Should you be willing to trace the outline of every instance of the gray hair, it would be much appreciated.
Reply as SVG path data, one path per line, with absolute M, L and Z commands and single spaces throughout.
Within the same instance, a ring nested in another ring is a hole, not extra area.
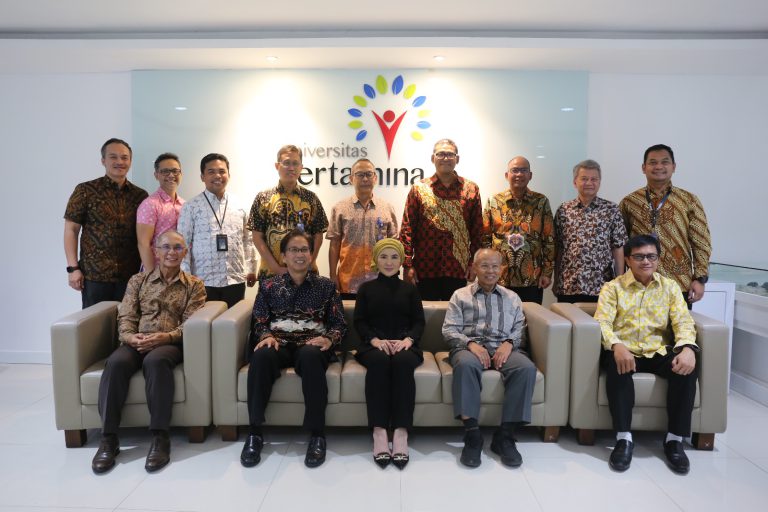
M 600 177 L 601 177 L 601 168 L 598 162 L 591 159 L 587 159 L 580 162 L 574 166 L 573 171 L 573 176 L 574 180 L 577 177 L 579 169 L 583 168 L 586 169 L 590 169 L 597 170 Z
M 447 144 L 452 146 L 457 154 L 458 154 L 458 148 L 456 144 L 453 140 L 446 138 L 444 138 L 439 140 L 434 144 L 433 149 L 433 153 L 439 144 Z

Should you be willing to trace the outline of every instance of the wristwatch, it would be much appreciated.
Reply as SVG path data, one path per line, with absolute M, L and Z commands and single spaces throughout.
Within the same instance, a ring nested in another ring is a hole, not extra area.
M 705 284 L 707 283 L 709 278 L 705 275 L 694 279 L 696 281 L 700 282 L 701 284 Z
M 67 266 L 66 269 L 67 273 L 72 273 L 75 271 L 80 270 L 80 267 L 78 266 Z

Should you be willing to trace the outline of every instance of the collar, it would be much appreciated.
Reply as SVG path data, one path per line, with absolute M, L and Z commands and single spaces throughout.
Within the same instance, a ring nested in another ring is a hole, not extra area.
M 100 178 L 103 182 L 105 186 L 113 188 L 117 190 L 121 190 L 126 189 L 132 187 L 132 185 L 127 178 L 122 186 L 119 185 L 106 174 Z
M 292 279 L 289 272 L 284 272 L 286 273 L 280 275 L 283 277 L 283 281 L 285 285 L 297 288 L 306 284 L 309 283 L 310 287 L 314 282 L 317 276 L 313 273 L 309 271 L 307 275 L 301 285 L 297 285 Z
M 428 178 L 430 185 L 435 186 L 439 186 L 446 189 L 459 188 L 463 187 L 464 180 L 456 171 L 452 171 L 456 179 L 451 185 L 447 187 L 443 185 L 438 176 L 436 172 L 429 178 Z
M 482 288 L 477 281 L 474 281 L 470 286 L 470 290 L 473 296 L 478 294 L 479 292 L 481 293 L 485 293 L 485 292 Z M 496 284 L 491 292 L 496 294 L 501 295 L 498 284 Z
M 203 192 L 209 200 L 214 200 L 220 203 L 223 201 L 229 201 L 229 192 L 225 190 L 225 192 L 222 197 L 222 199 L 219 199 L 215 194 L 210 192 L 206 189 Z
M 350 198 L 351 201 L 353 205 L 360 205 L 362 208 L 362 204 L 356 194 L 353 194 Z M 369 201 L 369 207 L 374 207 L 375 209 L 375 197 L 372 195 Z
M 666 194 L 668 193 L 672 193 L 675 187 L 673 185 L 671 181 L 669 185 L 669 186 L 662 191 L 661 193 L 657 193 L 648 185 L 646 185 L 645 190 L 649 193 L 651 197 L 662 197 Z
M 283 183 L 278 182 L 276 189 L 277 192 L 283 194 L 287 194 L 289 193 L 286 189 L 282 184 Z M 300 195 L 302 188 L 301 186 L 298 182 L 293 192 L 290 192 L 293 194 Z
M 156 266 L 147 278 L 147 280 L 154 283 L 159 281 L 164 283 L 164 280 L 160 271 L 159 266 Z M 175 283 L 177 281 L 181 281 L 186 287 L 187 283 L 188 285 L 186 275 L 181 269 L 175 277 L 168 285 Z
M 629 269 L 619 278 L 621 283 L 622 287 L 627 288 L 636 285 L 643 288 L 643 284 L 636 280 L 633 274 L 631 269 Z M 654 272 L 652 281 L 649 284 L 649 286 L 654 283 L 661 284 L 661 277 L 658 272 Z
M 155 193 L 163 202 L 169 203 L 173 202 L 174 203 L 181 203 L 181 199 L 177 192 L 176 196 L 176 200 L 172 199 L 169 194 L 168 194 L 160 186 Z
M 386 281 L 384 282 L 400 281 L 400 270 L 397 270 L 399 271 L 395 274 L 391 276 L 385 276 L 383 273 L 379 272 L 377 276 L 377 280 Z
M 576 207 L 585 209 L 592 208 L 596 207 L 598 202 L 602 200 L 597 196 L 587 205 L 586 206 L 581 203 L 580 199 L 578 196 L 574 199 Z
M 532 195 L 532 191 L 527 187 L 526 188 L 523 197 L 519 199 L 514 196 L 512 192 L 509 188 L 505 190 L 505 196 L 506 201 L 524 201 Z M 577 200 L 578 202 L 578 197 Z

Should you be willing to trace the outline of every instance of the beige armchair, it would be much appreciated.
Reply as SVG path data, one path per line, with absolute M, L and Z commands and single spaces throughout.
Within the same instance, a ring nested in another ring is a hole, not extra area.
M 537 304 L 525 303 L 524 309 L 527 320 L 532 357 L 539 371 L 533 397 L 532 424 L 544 427 L 544 440 L 556 442 L 560 427 L 567 423 L 570 361 L 570 323 Z M 237 425 L 248 425 L 247 398 L 247 365 L 244 352 L 249 329 L 253 301 L 241 302 L 214 320 L 212 330 L 213 422 L 219 427 L 223 440 L 237 440 Z M 453 417 L 451 390 L 452 367 L 447 363 L 448 347 L 443 340 L 441 330 L 447 303 L 424 301 L 426 324 L 421 346 L 424 351 L 424 363 L 415 370 L 416 396 L 414 415 L 414 426 L 461 426 L 460 422 Z M 356 361 L 352 352 L 360 341 L 351 323 L 355 301 L 344 301 L 344 310 L 349 330 L 340 347 L 339 361 L 330 365 L 327 371 L 329 393 L 326 420 L 327 426 L 366 426 L 367 420 L 364 390 L 365 368 Z M 285 370 L 275 384 L 270 402 L 265 413 L 269 425 L 301 425 L 304 409 L 299 376 L 290 368 Z M 484 374 L 480 424 L 498 425 L 501 415 L 503 388 L 499 372 L 489 371 Z
M 568 319 L 572 324 L 572 347 L 569 424 L 578 431 L 578 439 L 580 444 L 594 444 L 594 429 L 612 429 L 612 423 L 606 392 L 605 375 L 599 365 L 601 346 L 601 332 L 598 323 L 593 317 L 597 305 L 583 303 L 577 304 L 557 303 L 551 305 L 551 310 Z M 728 377 L 728 329 L 723 323 L 692 312 L 697 332 L 697 343 L 702 350 L 697 360 L 700 371 L 692 416 L 692 442 L 697 449 L 713 450 L 715 433 L 722 433 L 726 430 Z M 633 377 L 636 395 L 632 421 L 633 430 L 663 430 L 667 429 L 666 396 L 667 383 L 665 379 L 648 373 L 636 373 Z
M 86 429 L 102 427 L 98 409 L 98 390 L 101 374 L 107 357 L 119 344 L 117 337 L 117 302 L 103 302 L 58 320 L 51 326 L 51 341 L 56 427 L 65 432 L 66 447 L 81 447 L 86 441 Z M 174 369 L 175 388 L 171 425 L 188 427 L 189 442 L 202 442 L 205 437 L 205 429 L 211 422 L 211 322 L 227 308 L 224 302 L 209 302 L 185 322 L 183 332 L 184 361 Z M 121 426 L 149 426 L 149 412 L 146 404 L 144 376 L 140 370 L 131 378 L 127 400 L 123 410 Z

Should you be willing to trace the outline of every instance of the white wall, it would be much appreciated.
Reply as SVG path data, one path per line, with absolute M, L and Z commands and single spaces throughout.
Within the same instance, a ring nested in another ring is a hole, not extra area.
M 0 313 L 0 362 L 49 362 L 49 326 L 53 321 L 80 308 L 80 295 L 67 287 L 62 242 L 64 207 L 75 184 L 102 174 L 98 151 L 100 143 L 113 135 L 131 140 L 131 77 L 125 73 L 108 74 L 0 75 L 0 148 L 4 157 L 2 174 L 6 185 L 0 211 L 5 220 L 0 232 L 5 249 L 0 257 L 6 291 Z M 675 183 L 698 194 L 704 204 L 713 234 L 715 261 L 768 266 L 765 220 L 767 211 L 765 196 L 768 184 L 761 151 L 768 128 L 768 77 L 595 74 L 590 76 L 588 130 L 588 155 L 604 165 L 603 196 L 616 201 L 644 183 L 640 165 L 644 148 L 659 141 L 672 145 L 678 161 Z
M 49 328 L 53 321 L 80 308 L 80 294 L 67 286 L 66 262 L 63 253 L 63 215 L 68 197 L 77 183 L 103 175 L 99 152 L 101 143 L 112 136 L 130 139 L 131 127 L 130 75 L 126 73 L 108 74 L 26 75 L 0 75 L 0 152 L 2 156 L 3 198 L 0 202 L 0 217 L 4 220 L 0 229 L 3 250 L 0 259 L 4 292 L 0 314 L 0 362 L 50 362 Z
M 768 76 L 681 76 L 659 75 L 591 74 L 589 91 L 588 144 L 590 155 L 601 163 L 604 175 L 601 196 L 617 201 L 629 192 L 645 184 L 640 168 L 645 148 L 657 143 L 669 144 L 675 152 L 677 168 L 672 182 L 698 195 L 704 205 L 713 239 L 712 261 L 768 268 L 768 232 L 765 227 L 768 210 L 768 174 L 765 170 L 766 135 L 768 131 Z

